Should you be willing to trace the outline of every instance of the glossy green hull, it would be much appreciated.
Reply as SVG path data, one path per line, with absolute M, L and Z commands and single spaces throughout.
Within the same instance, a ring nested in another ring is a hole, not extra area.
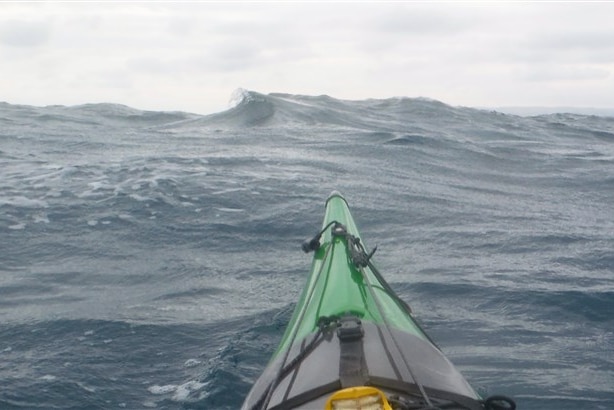
M 295 340 L 300 340 L 317 330 L 320 317 L 338 316 L 349 312 L 358 316 L 363 320 L 381 324 L 386 320 L 390 326 L 426 339 L 427 337 L 412 318 L 406 307 L 399 303 L 396 295 L 389 293 L 384 285 L 368 266 L 363 269 L 372 286 L 373 293 L 371 293 L 360 272 L 348 259 L 348 245 L 344 238 L 333 238 L 330 228 L 323 233 L 320 247 L 315 254 L 307 282 L 280 344 L 277 353 L 288 349 L 293 334 L 296 332 Z M 360 235 L 345 199 L 338 193 L 334 193 L 327 200 L 323 228 L 333 221 L 343 224 L 349 233 L 360 239 Z

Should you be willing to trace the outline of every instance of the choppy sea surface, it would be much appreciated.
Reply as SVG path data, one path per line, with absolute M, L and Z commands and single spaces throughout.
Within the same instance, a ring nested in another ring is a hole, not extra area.
M 614 118 L 567 114 L 525 117 L 452 106 L 428 99 L 398 98 L 360 101 L 244 91 L 228 111 L 207 116 L 178 112 L 150 112 L 112 104 L 38 107 L 0 104 L 0 409 L 237 409 L 277 345 L 308 273 L 311 258 L 301 252 L 300 243 L 319 229 L 327 196 L 335 189 L 345 194 L 367 247 L 379 246 L 373 261 L 402 298 L 408 302 L 426 330 L 469 381 L 482 395 L 501 393 L 514 397 L 520 409 L 614 409 Z

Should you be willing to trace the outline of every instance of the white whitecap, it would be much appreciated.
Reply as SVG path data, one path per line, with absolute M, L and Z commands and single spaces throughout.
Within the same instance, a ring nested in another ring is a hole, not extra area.
M 151 200 L 152 198 L 149 197 L 136 194 L 130 194 L 129 197 L 130 198 L 134 200 L 139 202 L 143 202 Z
M 81 382 L 76 382 L 77 386 L 86 391 L 90 393 L 95 393 L 96 391 L 96 389 Z
M 15 196 L 13 197 L 9 197 L 4 199 L 0 199 L 0 205 L 6 205 L 18 207 L 29 208 L 47 208 L 49 204 L 45 201 L 37 199 L 32 199 L 22 196 Z
M 242 88 L 238 88 L 232 92 L 228 105 L 229 108 L 233 108 L 237 106 L 249 97 L 249 92 L 246 90 Z
M 49 381 L 54 381 L 58 378 L 56 376 L 48 374 L 49 375 L 45 375 L 41 377 L 40 376 L 40 380 Z
M 172 400 L 181 402 L 187 400 L 190 394 L 191 393 L 199 390 L 206 386 L 206 383 L 202 383 L 195 381 L 191 381 L 178 386 L 173 397 L 172 395 Z
M 236 213 L 245 212 L 245 210 L 246 209 L 221 207 L 222 208 L 214 208 L 217 210 L 221 212 L 232 213 Z
M 33 215 L 33 222 L 36 223 L 44 223 L 48 224 L 50 222 L 47 215 L 42 213 L 40 214 Z
M 196 359 L 188 359 L 184 364 L 185 367 L 193 367 L 197 366 L 202 363 L 202 362 Z
M 156 395 L 167 394 L 173 392 L 177 389 L 178 385 L 174 385 L 170 384 L 172 385 L 166 385 L 162 386 L 156 385 L 150 386 L 148 389 L 149 392 Z

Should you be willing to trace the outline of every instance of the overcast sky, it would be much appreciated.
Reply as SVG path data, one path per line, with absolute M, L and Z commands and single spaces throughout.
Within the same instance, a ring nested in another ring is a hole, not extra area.
M 0 100 L 15 104 L 43 105 L 112 102 L 150 110 L 178 110 L 207 114 L 227 109 L 232 92 L 239 87 L 264 93 L 278 92 L 312 95 L 326 94 L 341 99 L 387 98 L 397 96 L 434 98 L 448 104 L 478 107 L 533 106 L 614 107 L 614 2 L 504 2 L 374 3 L 327 2 L 201 3 L 107 2 L 51 3 L 1 3 L 0 8 Z

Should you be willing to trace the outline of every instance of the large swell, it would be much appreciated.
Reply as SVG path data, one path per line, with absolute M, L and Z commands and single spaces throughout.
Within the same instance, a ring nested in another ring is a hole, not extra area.
M 206 116 L 177 112 L 147 112 L 113 104 L 37 107 L 0 104 L 0 409 L 156 408 L 161 409 L 237 409 L 278 343 L 311 264 L 299 244 L 319 228 L 327 195 L 335 189 L 345 194 L 367 246 L 379 245 L 374 261 L 403 299 L 408 301 L 430 335 L 480 393 L 504 393 L 514 397 L 522 409 L 614 409 L 614 252 L 614 118 L 566 114 L 523 117 L 448 105 L 428 99 L 340 100 L 326 96 L 266 95 L 244 90 L 235 106 L 224 112 Z

